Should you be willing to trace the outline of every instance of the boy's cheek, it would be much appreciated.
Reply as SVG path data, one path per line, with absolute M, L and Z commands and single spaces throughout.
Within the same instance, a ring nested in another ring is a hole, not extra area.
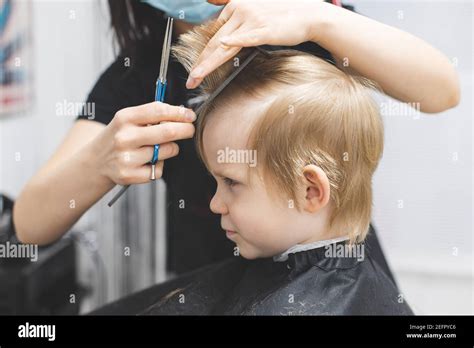
M 277 237 L 268 232 L 265 233 L 261 230 L 252 229 L 252 232 L 243 231 L 236 237 L 235 242 L 239 249 L 240 255 L 247 259 L 252 259 L 273 256 L 272 250 L 276 247 L 274 244 Z

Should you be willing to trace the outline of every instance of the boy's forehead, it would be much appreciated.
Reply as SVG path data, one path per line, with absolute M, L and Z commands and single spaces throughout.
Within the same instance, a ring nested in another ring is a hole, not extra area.
M 244 146 L 241 146 L 241 141 L 228 141 L 230 140 L 212 142 L 212 139 L 208 138 L 208 142 L 204 141 L 204 150 L 207 162 L 207 169 L 215 176 L 238 178 L 242 176 L 247 170 L 248 165 L 244 163 L 240 163 L 238 159 L 241 153 L 248 151 Z
M 262 115 L 267 104 L 261 100 L 256 100 L 240 98 L 236 98 L 232 103 L 227 106 L 217 107 L 210 114 L 203 132 L 203 146 L 209 168 L 214 174 L 220 174 L 242 172 L 246 172 L 248 165 L 236 163 L 227 163 L 226 159 L 232 156 L 241 155 L 241 151 L 248 151 L 247 144 L 250 133 L 253 126 L 258 117 Z
M 247 144 L 248 137 L 256 119 L 262 114 L 262 104 L 250 99 L 246 101 L 244 98 L 236 98 L 233 102 L 220 107 L 216 107 L 208 117 L 207 123 L 203 134 L 204 150 L 216 153 L 215 149 L 222 149 L 226 147 L 230 147 L 234 149 L 245 149 Z
M 225 171 L 231 165 L 226 163 L 225 158 L 226 154 L 231 154 L 237 151 L 247 149 L 247 142 L 251 129 L 250 125 L 243 122 L 236 122 L 232 120 L 227 120 L 219 114 L 213 115 L 213 119 L 209 121 L 204 130 L 203 137 L 203 145 L 207 160 L 211 170 L 214 171 Z M 224 156 L 224 161 L 222 160 L 221 156 Z

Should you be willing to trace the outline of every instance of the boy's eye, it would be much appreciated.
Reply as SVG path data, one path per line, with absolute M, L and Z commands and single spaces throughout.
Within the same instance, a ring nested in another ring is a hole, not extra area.
M 228 185 L 230 187 L 232 187 L 236 185 L 237 183 L 237 182 L 229 178 L 225 178 L 223 179 L 227 186 Z

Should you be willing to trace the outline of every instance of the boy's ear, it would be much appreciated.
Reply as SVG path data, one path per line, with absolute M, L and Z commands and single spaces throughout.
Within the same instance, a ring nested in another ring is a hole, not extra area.
M 303 169 L 304 184 L 303 184 L 306 191 L 303 206 L 305 211 L 313 213 L 321 209 L 328 204 L 330 196 L 330 186 L 328 178 L 325 172 L 319 167 L 315 165 L 311 164 L 312 165 L 306 165 Z

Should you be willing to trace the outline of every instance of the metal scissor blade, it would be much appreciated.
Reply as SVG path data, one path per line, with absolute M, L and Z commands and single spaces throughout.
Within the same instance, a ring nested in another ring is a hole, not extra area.
M 172 36 L 174 20 L 173 18 L 170 18 L 169 27 L 169 31 L 168 29 L 167 35 L 166 50 L 164 51 L 167 53 L 163 56 L 165 57 L 164 68 L 163 77 L 164 81 L 166 81 L 169 64 L 169 61 L 171 52 Z
M 163 44 L 161 60 L 159 77 L 159 81 L 165 81 L 166 79 L 169 61 L 169 56 L 170 56 L 172 36 L 173 22 L 173 18 L 169 17 L 167 23 Z

